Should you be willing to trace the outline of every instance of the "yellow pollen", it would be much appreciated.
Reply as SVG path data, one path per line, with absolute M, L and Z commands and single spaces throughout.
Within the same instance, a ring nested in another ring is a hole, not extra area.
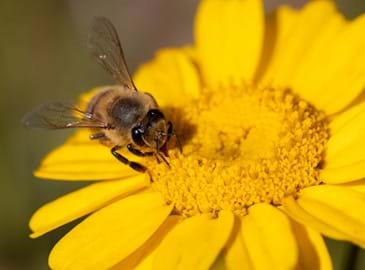
M 153 179 L 152 188 L 162 193 L 166 202 L 175 204 L 175 212 L 185 216 L 191 216 L 201 213 L 215 213 L 220 210 L 230 210 L 240 216 L 245 215 L 248 207 L 256 203 L 263 202 L 279 205 L 284 196 L 296 194 L 302 188 L 319 184 L 318 171 L 328 137 L 328 127 L 324 114 L 288 90 L 270 88 L 258 89 L 248 86 L 238 88 L 226 89 L 219 91 L 206 91 L 200 99 L 178 110 L 172 110 L 166 114 L 171 118 L 183 143 L 183 155 L 176 148 L 169 150 L 171 169 L 163 163 L 150 162 L 149 166 Z

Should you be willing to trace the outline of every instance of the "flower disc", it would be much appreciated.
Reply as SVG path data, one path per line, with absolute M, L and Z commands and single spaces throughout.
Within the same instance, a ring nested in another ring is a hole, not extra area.
M 285 195 L 295 195 L 301 188 L 319 184 L 318 175 L 324 149 L 328 136 L 327 122 L 323 114 L 288 90 L 271 88 L 257 89 L 250 85 L 227 90 L 212 91 L 206 90 L 203 97 L 178 111 L 172 109 L 169 116 L 177 126 L 177 133 L 181 135 L 184 146 L 184 152 L 182 156 L 177 149 L 170 150 L 171 169 L 167 168 L 166 164 L 153 162 L 149 166 L 154 181 L 152 187 L 163 194 L 166 201 L 175 205 L 175 212 L 189 217 L 201 213 L 215 213 L 220 210 L 230 210 L 241 216 L 245 215 L 247 208 L 255 203 L 264 202 L 279 204 Z

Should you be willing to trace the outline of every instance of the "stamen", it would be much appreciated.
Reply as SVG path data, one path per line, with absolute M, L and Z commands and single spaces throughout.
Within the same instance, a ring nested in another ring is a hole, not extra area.
M 286 89 L 241 87 L 216 91 L 206 90 L 205 95 L 196 102 L 184 107 L 181 112 L 172 111 L 167 114 L 174 124 L 174 131 L 181 136 L 184 146 L 184 156 L 175 148 L 169 148 L 171 170 L 160 164 L 153 163 L 148 164 L 154 179 L 152 188 L 162 193 L 167 202 L 174 202 L 176 212 L 189 217 L 201 213 L 213 213 L 223 209 L 230 210 L 239 215 L 244 216 L 248 207 L 256 203 L 265 202 L 280 205 L 282 198 L 287 195 L 294 195 L 304 187 L 319 184 L 318 173 L 328 135 L 327 120 L 321 112 Z

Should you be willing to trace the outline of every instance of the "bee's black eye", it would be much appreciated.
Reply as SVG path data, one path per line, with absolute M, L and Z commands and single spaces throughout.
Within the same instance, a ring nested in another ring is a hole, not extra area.
M 140 146 L 144 146 L 145 144 L 142 138 L 143 133 L 144 135 L 144 130 L 140 127 L 142 126 L 137 126 L 133 128 L 131 132 L 132 132 L 132 138 L 135 144 L 139 145 Z
M 162 118 L 164 118 L 164 116 L 160 110 L 156 109 L 152 109 L 148 111 L 147 116 L 149 120 L 156 120 Z

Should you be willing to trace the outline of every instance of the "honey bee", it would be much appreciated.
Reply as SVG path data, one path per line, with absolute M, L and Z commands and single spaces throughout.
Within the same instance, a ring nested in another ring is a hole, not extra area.
M 23 120 L 24 126 L 52 129 L 83 128 L 90 128 L 93 132 L 89 138 L 93 140 L 98 140 L 102 143 L 111 146 L 111 153 L 121 162 L 142 173 L 148 171 L 144 165 L 130 160 L 117 151 L 124 147 L 137 156 L 155 156 L 158 162 L 163 161 L 169 166 L 168 160 L 167 143 L 174 135 L 181 152 L 181 147 L 178 138 L 174 132 L 172 123 L 165 118 L 153 96 L 150 94 L 138 91 L 132 79 L 126 63 L 120 40 L 117 32 L 113 25 L 107 18 L 97 17 L 92 21 L 88 39 L 88 46 L 92 54 L 105 70 L 110 73 L 118 84 L 97 93 L 88 103 L 85 110 L 80 109 L 73 103 L 55 102 L 42 105 L 26 115 Z

